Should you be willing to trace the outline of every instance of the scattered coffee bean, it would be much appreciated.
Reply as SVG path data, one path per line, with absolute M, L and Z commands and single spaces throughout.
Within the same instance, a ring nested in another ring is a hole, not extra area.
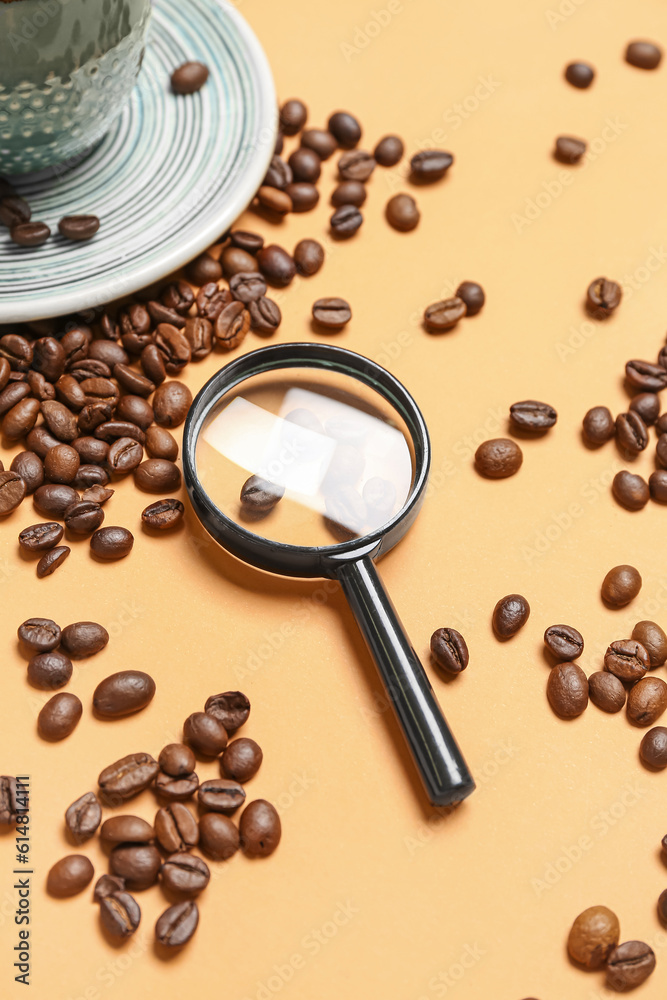
M 293 175 L 291 167 L 278 155 L 274 155 L 272 159 L 261 187 L 260 191 L 264 188 L 275 188 L 279 190 L 284 190 L 288 184 L 292 183 L 293 179 Z
M 63 529 L 61 525 L 54 521 L 36 524 L 23 529 L 18 536 L 20 548 L 27 553 L 42 552 L 53 548 L 61 539 L 63 535 Z
M 80 464 L 80 458 L 77 450 L 67 444 L 59 444 L 47 452 L 44 461 L 44 470 L 46 478 L 54 483 L 69 484 L 73 481 L 78 472 Z
M 0 199 L 0 223 L 10 229 L 19 224 L 29 222 L 31 218 L 31 210 L 29 204 L 24 199 L 17 195 L 8 195 Z
M 250 712 L 250 703 L 246 695 L 239 691 L 230 691 L 210 696 L 207 700 L 205 706 L 205 712 L 215 717 L 223 726 L 229 735 L 235 733 L 248 719 Z
M 609 988 L 622 992 L 635 988 L 645 982 L 655 969 L 656 961 L 655 955 L 651 947 L 643 942 L 633 940 L 619 944 L 608 957 L 606 983 Z
M 79 893 L 89 885 L 94 875 L 94 867 L 88 858 L 82 855 L 68 855 L 54 864 L 48 873 L 46 887 L 49 894 L 56 897 L 68 897 Z
M 423 315 L 423 322 L 428 331 L 434 333 L 441 333 L 454 327 L 466 314 L 466 306 L 464 301 L 456 296 L 433 303 L 426 308 Z
M 293 204 L 291 198 L 286 190 L 281 190 L 277 188 L 269 186 L 264 186 L 259 188 L 257 194 L 257 198 L 259 205 L 270 213 L 274 213 L 275 215 L 284 216 L 293 210 Z
M 264 238 L 259 234 L 253 232 L 242 230 L 236 230 L 231 233 L 231 245 L 240 248 L 250 254 L 255 254 L 264 246 Z
M 649 657 L 650 668 L 663 665 L 667 659 L 667 636 L 661 627 L 652 621 L 644 620 L 637 623 L 633 629 L 631 638 L 641 644 L 647 652 Z
M 93 215 L 79 215 L 73 216 L 63 217 L 58 224 L 58 228 L 61 235 L 65 238 L 74 241 L 85 241 L 91 239 L 98 231 L 100 227 L 100 221 L 98 217 Z
M 324 261 L 324 250 L 320 243 L 312 239 L 304 239 L 298 242 L 294 250 L 293 258 L 298 273 L 304 276 L 311 276 L 319 271 Z
M 635 396 L 630 403 L 630 411 L 638 414 L 646 426 L 652 426 L 657 420 L 660 413 L 660 398 L 656 393 L 644 392 Z
M 330 225 L 332 233 L 337 237 L 345 239 L 354 235 L 363 223 L 363 216 L 359 209 L 355 206 L 347 204 L 342 206 L 335 211 L 330 219 Z
M 557 418 L 557 411 L 548 404 L 532 400 L 513 403 L 510 407 L 510 419 L 514 427 L 523 431 L 536 432 L 543 432 L 556 424 Z
M 364 204 L 367 196 L 367 190 L 363 183 L 359 181 L 344 181 L 337 186 L 333 191 L 330 200 L 333 207 L 338 208 L 347 205 L 352 205 L 359 208 Z
M 306 105 L 300 99 L 290 99 L 283 104 L 280 110 L 279 117 L 281 130 L 285 135 L 290 136 L 296 135 L 304 126 L 306 122 L 308 113 Z
M 204 756 L 218 756 L 226 746 L 228 739 L 224 726 L 213 716 L 204 712 L 195 712 L 186 719 L 183 728 L 184 742 L 189 745 L 198 753 Z
M 161 946 L 166 948 L 182 946 L 189 942 L 196 930 L 199 920 L 199 912 L 195 901 L 188 900 L 174 905 L 165 910 L 158 919 L 155 928 L 155 935 L 157 943 Z
M 577 664 L 566 662 L 558 664 L 551 669 L 547 686 L 547 697 L 554 712 L 562 718 L 569 719 L 581 715 L 588 705 L 588 683 L 585 673 Z
M 272 804 L 262 799 L 258 799 L 251 802 L 245 809 L 240 818 L 239 827 L 240 840 L 243 851 L 250 856 L 267 856 L 273 853 L 279 844 L 281 836 L 281 823 L 279 815 Z
M 415 201 L 409 194 L 400 193 L 395 195 L 388 201 L 385 212 L 387 220 L 392 227 L 399 231 L 404 232 L 411 231 L 418 225 L 420 218 L 420 213 Z
M 530 614 L 530 607 L 525 598 L 519 594 L 511 594 L 498 601 L 493 611 L 492 624 L 496 637 L 505 639 L 514 636 L 526 623 Z
M 648 484 L 640 475 L 632 473 L 626 470 L 622 470 L 615 475 L 612 484 L 612 493 L 617 502 L 628 510 L 639 510 L 646 506 L 650 498 L 650 492 Z
M 214 860 L 227 860 L 233 856 L 240 846 L 239 830 L 230 818 L 219 813 L 209 812 L 202 815 L 199 824 L 199 845 L 202 851 Z
M 544 634 L 544 643 L 555 658 L 561 661 L 569 661 L 577 659 L 582 653 L 584 648 L 584 641 L 582 635 L 573 627 L 566 625 L 554 625 L 547 628 Z
M 321 160 L 327 160 L 335 152 L 337 145 L 336 138 L 328 131 L 320 129 L 305 129 L 302 134 L 300 141 L 301 145 L 315 151 Z
M 0 776 L 0 824 L 4 825 L 16 823 L 22 813 L 28 811 L 29 803 L 27 786 L 14 776 Z
M 565 77 L 568 83 L 579 89 L 586 89 L 592 84 L 595 74 L 593 67 L 586 63 L 582 62 L 573 62 L 567 65 L 565 72 Z
M 174 463 L 164 459 L 147 459 L 136 468 L 134 474 L 135 485 L 142 490 L 155 493 L 164 493 L 174 491 L 181 487 L 181 473 L 179 469 Z
M 463 281 L 456 290 L 456 297 L 462 300 L 466 307 L 466 316 L 473 316 L 480 312 L 485 302 L 485 294 L 483 288 L 477 282 L 469 281 Z
M 479 446 L 475 454 L 475 466 L 478 472 L 484 477 L 494 479 L 506 478 L 517 473 L 521 466 L 523 459 L 522 451 L 516 442 L 509 439 L 500 438 L 486 441 Z
M 9 440 L 13 442 L 24 436 L 33 428 L 40 413 L 40 402 L 33 398 L 25 398 L 12 407 L 5 416 L 2 425 L 3 434 Z
M 635 41 L 628 44 L 625 54 L 625 58 L 628 63 L 638 68 L 651 70 L 657 68 L 661 62 L 662 54 L 662 50 L 654 43 L 647 41 Z
M 113 848 L 109 857 L 109 865 L 111 874 L 119 876 L 124 879 L 128 889 L 138 891 L 148 888 L 156 882 L 162 863 L 162 859 L 156 847 L 149 844 L 128 844 L 124 843 Z
M 101 681 L 96 688 L 93 697 L 93 705 L 97 714 L 103 718 L 118 718 L 144 709 L 152 700 L 155 694 L 156 686 L 152 677 L 143 671 L 135 670 L 124 670 L 113 674 Z
M 99 775 L 98 782 L 101 791 L 107 800 L 119 802 L 131 797 L 142 791 L 152 783 L 159 770 L 158 763 L 148 753 L 135 753 L 126 756 L 105 768 Z
M 366 182 L 372 174 L 376 165 L 376 161 L 372 155 L 364 151 L 358 149 L 354 149 L 343 153 L 338 162 L 338 170 L 341 180 L 346 181 L 353 181 Z
M 53 696 L 43 707 L 38 715 L 37 726 L 39 734 L 42 738 L 51 741 L 59 741 L 70 735 L 76 727 L 82 715 L 83 707 L 79 698 L 72 693 L 62 692 Z
M 429 149 L 416 154 L 410 159 L 410 164 L 413 180 L 427 183 L 441 179 L 452 165 L 454 157 L 449 152 L 433 149 Z
M 19 507 L 25 496 L 26 492 L 26 485 L 24 481 L 16 472 L 8 471 L 2 471 L 0 474 L 0 516 L 5 516 L 9 514 Z
M 240 497 L 241 503 L 246 507 L 258 512 L 267 512 L 273 509 L 283 496 L 285 491 L 284 487 L 276 485 L 265 480 L 258 476 L 251 476 L 244 484 L 241 490 Z
M 667 766 L 667 728 L 661 726 L 657 726 L 647 732 L 642 739 L 640 746 L 640 758 L 645 765 L 652 769 L 661 770 Z
M 615 424 L 617 442 L 621 450 L 632 456 L 636 455 L 647 447 L 649 438 L 646 426 L 640 415 L 631 409 L 629 413 L 618 414 Z
M 559 136 L 556 140 L 554 156 L 561 162 L 568 164 L 576 164 L 581 160 L 586 151 L 587 146 L 585 141 L 571 136 Z
M 285 192 L 289 197 L 292 203 L 292 211 L 297 213 L 310 211 L 318 204 L 320 195 L 318 190 L 314 184 L 307 182 L 293 182 L 286 187 Z
M 349 304 L 345 299 L 334 297 L 329 297 L 316 300 L 312 307 L 312 317 L 317 324 L 328 329 L 337 330 L 342 329 L 350 320 L 352 316 L 351 308 Z
M 61 638 L 61 629 L 53 620 L 44 618 L 29 618 L 19 626 L 17 633 L 20 642 L 31 651 L 40 653 L 51 651 L 59 645 Z
M 34 505 L 40 514 L 47 517 L 62 519 L 67 508 L 73 503 L 80 499 L 79 494 L 72 487 L 62 484 L 48 484 L 38 488 L 35 492 L 33 498 Z M 0 489 L 0 504 L 2 494 Z
M 626 377 L 629 384 L 647 392 L 659 392 L 667 386 L 667 370 L 658 365 L 635 359 L 627 362 L 625 368 Z
M 155 832 L 152 826 L 144 819 L 133 815 L 119 815 L 108 818 L 102 825 L 100 832 L 100 837 L 104 844 L 143 843 L 150 843 L 154 838 Z
M 231 742 L 224 751 L 221 757 L 221 775 L 239 783 L 245 783 L 255 776 L 261 765 L 263 758 L 263 752 L 257 743 L 251 739 L 243 737 Z
M 209 76 L 209 71 L 208 67 L 200 62 L 192 61 L 184 63 L 175 70 L 173 72 L 171 76 L 171 86 L 174 93 L 181 95 L 188 95 L 196 92 L 200 90 L 206 82 Z
M 236 782 L 221 778 L 219 779 L 211 779 L 202 783 L 199 787 L 198 794 L 198 801 L 203 810 L 223 813 L 229 815 L 238 809 L 245 800 L 246 794 L 241 785 Z
M 36 221 L 32 222 L 20 223 L 13 226 L 10 231 L 10 238 L 16 245 L 27 247 L 37 247 L 45 244 L 51 235 L 51 230 L 45 223 Z
M 87 501 L 81 500 L 68 507 L 64 514 L 65 526 L 69 532 L 78 535 L 89 535 L 100 526 L 104 519 L 104 513 L 99 504 L 93 501 Z
M 164 850 L 171 854 L 184 852 L 197 845 L 199 838 L 199 827 L 196 819 L 184 803 L 174 802 L 159 809 L 156 815 L 154 825 L 156 837 Z
M 595 279 L 589 286 L 587 292 L 587 306 L 596 318 L 606 318 L 619 306 L 622 296 L 622 289 L 615 281 L 601 277 Z
M 257 253 L 257 259 L 261 272 L 270 284 L 279 287 L 285 287 L 292 281 L 296 273 L 296 266 L 292 257 L 281 246 L 274 244 L 270 244 Z
M 43 484 L 44 478 L 44 467 L 42 461 L 38 455 L 31 451 L 23 451 L 14 457 L 10 467 L 10 471 L 15 473 L 23 479 L 26 489 L 26 493 L 32 493 Z
M 107 502 L 113 495 L 115 491 L 99 484 L 94 485 L 89 487 L 83 492 L 82 497 L 83 500 L 91 500 L 101 505 Z
M 27 675 L 31 684 L 37 688 L 55 690 L 66 685 L 69 681 L 73 672 L 73 666 L 70 659 L 57 649 L 49 652 L 39 653 L 32 657 L 28 664 Z
M 430 642 L 430 651 L 437 666 L 449 673 L 454 674 L 460 673 L 467 667 L 469 660 L 469 652 L 464 638 L 458 631 L 452 628 L 443 627 L 433 631 Z
M 620 936 L 620 924 L 615 914 L 605 906 L 598 905 L 587 908 L 576 918 L 569 933 L 567 946 L 570 957 L 576 962 L 588 969 L 593 970 L 603 967 L 618 944 Z
M 113 937 L 124 940 L 130 937 L 138 928 L 141 918 L 141 909 L 132 895 L 123 891 L 117 891 L 104 896 L 99 900 L 100 906 L 100 920 L 107 933 Z
M 191 897 L 199 894 L 208 884 L 210 880 L 210 870 L 202 858 L 186 852 L 180 852 L 172 855 L 165 861 L 160 870 L 160 876 L 163 887 L 169 892 Z
M 222 276 L 222 268 L 221 264 L 207 253 L 203 253 L 188 265 L 186 272 L 189 279 L 195 286 L 200 287 L 210 282 L 217 282 Z
M 62 630 L 61 643 L 64 650 L 74 659 L 79 659 L 91 656 L 100 651 L 109 643 L 109 633 L 102 625 L 89 621 L 83 621 L 69 625 Z
M 215 336 L 217 345 L 226 350 L 231 350 L 238 346 L 244 339 L 250 327 L 250 312 L 244 308 L 242 303 L 236 302 L 231 302 L 221 311 L 215 323 Z
M 655 455 L 657 464 L 663 469 L 667 468 L 667 434 L 661 434 L 657 442 Z
M 315 151 L 301 145 L 291 154 L 288 160 L 289 165 L 292 171 L 293 181 L 313 184 L 319 179 L 321 172 L 321 160 Z M 293 185 L 287 185 L 286 189 Z
M 94 792 L 87 792 L 70 805 L 65 814 L 66 826 L 73 840 L 77 843 L 81 843 L 93 836 L 100 825 L 102 818 L 102 812 L 100 804 Z
M 221 260 L 225 277 L 230 278 L 235 274 L 241 272 L 258 271 L 259 267 L 255 256 L 237 247 L 232 246 L 225 249 L 222 254 Z M 286 183 L 291 182 L 291 170 L 289 179 Z
M 628 719 L 637 726 L 649 726 L 654 724 L 667 708 L 667 684 L 660 677 L 646 676 L 633 686 L 628 694 L 627 709 Z
M 52 574 L 66 559 L 72 550 L 67 546 L 57 546 L 45 553 L 37 564 L 36 571 L 37 578 L 43 578 Z
M 604 659 L 605 669 L 623 681 L 633 683 L 641 679 L 649 668 L 650 663 L 648 654 L 644 647 L 637 640 L 628 639 L 613 641 L 605 652 Z
M 180 743 L 166 745 L 161 752 L 158 760 L 160 768 L 167 774 L 174 777 L 181 777 L 189 774 L 194 771 L 196 761 L 192 749 L 184 744 Z
M 264 333 L 272 333 L 278 328 L 282 320 L 282 316 L 279 307 L 274 301 L 267 297 L 263 297 L 256 302 L 251 303 L 249 307 L 250 322 L 253 330 Z
M 155 785 L 156 794 L 169 802 L 183 802 L 192 798 L 199 788 L 199 779 L 197 774 L 194 772 L 176 778 L 161 772 L 157 774 Z
M 590 700 L 599 708 L 608 713 L 614 713 L 620 711 L 626 703 L 626 691 L 621 681 L 615 675 L 603 670 L 592 673 L 588 679 Z
M 331 115 L 327 123 L 328 130 L 334 137 L 338 143 L 342 148 L 349 149 L 356 147 L 361 138 L 362 132 L 361 126 L 355 117 L 348 112 L 338 111 Z
M 184 511 L 184 505 L 179 501 L 175 499 L 165 499 L 151 504 L 145 508 L 141 515 L 142 521 L 147 527 L 161 531 L 173 529 L 182 522 Z
M 390 167 L 395 165 L 402 159 L 404 152 L 404 144 L 400 137 L 393 135 L 387 135 L 378 142 L 374 150 L 373 155 L 377 163 L 385 167 Z
M 642 579 L 637 569 L 629 565 L 624 564 L 612 568 L 606 575 L 601 586 L 601 596 L 606 603 L 614 607 L 621 607 L 626 605 L 638 595 L 642 585 Z
M 126 557 L 130 552 L 134 543 L 134 538 L 130 531 L 120 526 L 106 526 L 96 530 L 91 537 L 90 542 L 91 551 L 99 558 L 105 560 L 114 560 Z

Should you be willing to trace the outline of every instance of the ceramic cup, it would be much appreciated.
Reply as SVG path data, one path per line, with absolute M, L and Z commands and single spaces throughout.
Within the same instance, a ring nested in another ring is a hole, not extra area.
M 75 159 L 98 142 L 121 112 L 133 88 L 141 66 L 151 11 L 151 0 L 0 0 L 0 173 L 10 175 L 39 170 Z

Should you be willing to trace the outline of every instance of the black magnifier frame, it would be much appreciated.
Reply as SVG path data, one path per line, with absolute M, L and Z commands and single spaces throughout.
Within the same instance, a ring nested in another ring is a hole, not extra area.
M 183 442 L 183 467 L 186 486 L 193 509 L 210 535 L 228 552 L 259 569 L 281 575 L 305 578 L 332 578 L 339 581 L 379 671 L 431 803 L 437 806 L 450 805 L 467 797 L 476 787 L 460 750 L 448 726 L 425 673 L 376 570 L 374 560 L 393 547 L 410 528 L 424 500 L 430 463 L 430 442 L 424 419 L 414 399 L 397 379 L 378 364 L 358 354 L 334 345 L 303 342 L 272 345 L 243 355 L 222 368 L 201 389 L 192 404 L 185 424 Z M 235 387 L 254 376 L 291 368 L 308 368 L 330 371 L 354 378 L 382 396 L 401 415 L 412 440 L 416 468 L 410 494 L 400 511 L 385 524 L 364 536 L 328 546 L 300 547 L 263 538 L 238 524 L 214 504 L 199 480 L 196 464 L 197 440 L 213 408 Z

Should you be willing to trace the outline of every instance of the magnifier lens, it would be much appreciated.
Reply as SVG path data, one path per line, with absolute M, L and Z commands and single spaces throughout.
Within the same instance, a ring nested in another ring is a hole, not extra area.
M 196 466 L 200 483 L 216 507 L 237 524 L 269 540 L 301 547 L 330 546 L 374 531 L 395 517 L 410 497 L 415 477 L 415 459 L 412 439 L 401 416 L 381 394 L 348 374 L 327 369 L 287 368 L 257 374 L 236 385 L 213 406 L 201 428 L 196 445 Z

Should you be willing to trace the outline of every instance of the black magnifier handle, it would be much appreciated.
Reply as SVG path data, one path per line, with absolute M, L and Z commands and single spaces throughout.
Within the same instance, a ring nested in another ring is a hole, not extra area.
M 431 803 L 436 806 L 447 806 L 462 800 L 474 790 L 475 784 L 460 750 L 449 728 L 421 663 L 407 636 L 395 609 L 370 558 L 365 557 L 358 560 L 341 564 L 335 571 L 360 629 L 374 659 Z

